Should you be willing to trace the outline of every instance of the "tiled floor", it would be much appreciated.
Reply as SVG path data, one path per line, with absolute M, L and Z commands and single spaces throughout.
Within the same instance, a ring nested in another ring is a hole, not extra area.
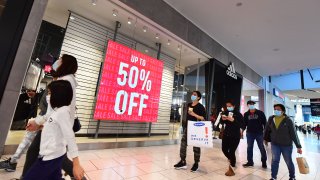
M 111 149 L 92 151 L 84 151 L 80 152 L 80 158 L 85 169 L 87 177 L 91 180 L 115 180 L 120 179 L 143 180 L 165 180 L 169 179 L 178 180 L 190 179 L 201 180 L 208 180 L 213 179 L 217 180 L 232 179 L 253 180 L 270 179 L 270 159 L 269 157 L 267 170 L 262 169 L 259 161 L 260 157 L 258 149 L 255 147 L 254 158 L 256 163 L 254 168 L 244 168 L 240 165 L 246 162 L 246 142 L 244 138 L 241 142 L 237 152 L 237 161 L 236 175 L 232 177 L 226 177 L 224 174 L 227 168 L 228 163 L 221 150 L 221 140 L 214 140 L 214 149 L 202 149 L 201 155 L 200 170 L 195 173 L 189 172 L 193 162 L 193 155 L 192 148 L 188 147 L 188 155 L 187 159 L 188 165 L 188 170 L 176 170 L 172 167 L 179 159 L 179 145 L 143 147 L 115 149 Z M 299 174 L 298 168 L 295 161 L 297 179 L 310 180 L 320 180 L 320 141 L 316 140 L 314 136 L 307 136 L 299 134 L 303 147 L 303 156 L 307 158 L 310 168 L 310 174 L 306 175 Z M 3 180 L 19 177 L 25 158 L 21 158 L 17 171 L 13 173 L 9 173 L 4 171 L 0 171 L 0 179 Z M 282 160 L 280 165 L 278 179 L 288 179 L 288 172 L 285 164 Z M 270 157 L 270 147 L 267 147 L 268 155 Z

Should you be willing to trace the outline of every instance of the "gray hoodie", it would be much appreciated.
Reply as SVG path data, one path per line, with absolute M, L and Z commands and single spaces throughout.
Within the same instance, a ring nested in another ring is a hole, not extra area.
M 292 146 L 292 142 L 294 142 L 297 148 L 301 148 L 301 145 L 295 129 L 294 125 L 292 121 L 289 117 L 285 115 L 285 117 L 278 127 L 278 130 L 275 126 L 274 120 L 274 116 L 270 116 L 266 125 L 266 128 L 264 134 L 264 140 L 265 140 L 274 144 L 284 146 Z

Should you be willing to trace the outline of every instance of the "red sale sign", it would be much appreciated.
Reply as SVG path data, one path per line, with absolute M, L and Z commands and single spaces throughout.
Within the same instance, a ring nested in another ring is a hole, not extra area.
M 163 68 L 163 62 L 120 44 L 109 40 L 106 55 L 98 92 L 95 111 L 94 115 L 94 119 L 101 120 L 115 120 L 141 122 L 157 122 L 161 84 Z

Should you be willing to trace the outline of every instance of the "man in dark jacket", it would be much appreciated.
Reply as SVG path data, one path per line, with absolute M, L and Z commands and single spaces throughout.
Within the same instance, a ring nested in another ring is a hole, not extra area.
M 247 160 L 248 160 L 246 164 L 243 164 L 243 167 L 250 167 L 254 165 L 253 158 L 253 151 L 254 141 L 256 140 L 258 146 L 260 150 L 261 156 L 262 167 L 267 169 L 267 163 L 266 165 L 267 158 L 266 151 L 263 144 L 263 133 L 265 128 L 266 122 L 266 118 L 264 112 L 261 111 L 255 108 L 255 102 L 250 100 L 247 103 L 249 109 L 244 115 L 245 130 L 246 128 L 247 130 L 247 134 L 246 132 L 247 140 Z
M 301 144 L 295 130 L 293 121 L 285 114 L 286 111 L 284 105 L 280 104 L 274 104 L 274 115 L 269 118 L 265 129 L 264 136 L 265 144 L 268 145 L 268 142 L 271 142 L 272 157 L 271 172 L 272 180 L 277 179 L 280 160 L 281 153 L 287 165 L 289 172 L 289 180 L 295 180 L 295 168 L 292 160 L 293 142 L 294 142 L 297 148 L 297 153 L 302 154 Z

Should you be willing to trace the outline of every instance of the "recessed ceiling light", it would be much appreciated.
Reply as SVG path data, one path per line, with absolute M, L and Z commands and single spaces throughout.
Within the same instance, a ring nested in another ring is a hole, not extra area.
M 68 17 L 71 19 L 69 20 L 73 20 L 76 19 L 72 16 Z
M 158 39 L 160 38 L 159 32 L 158 34 L 157 32 L 155 38 Z
M 92 0 L 92 5 L 96 6 L 95 5 L 97 4 L 97 0 Z
M 148 28 L 149 27 L 143 26 L 143 32 L 147 32 Z
M 115 17 L 118 15 L 118 11 L 115 9 L 114 8 L 112 15 Z
M 178 46 L 177 50 L 180 51 L 181 49 L 181 45 L 178 45 Z
M 235 5 L 238 7 L 242 6 L 243 4 L 240 2 L 239 2 Z
M 132 23 L 132 19 L 130 18 L 128 18 L 128 24 L 131 25 Z
M 279 48 L 275 48 L 272 50 L 276 52 L 280 50 Z
M 168 38 L 168 40 L 167 45 L 170 46 L 171 42 Z
M 147 48 L 145 51 L 147 54 L 149 52 Z

